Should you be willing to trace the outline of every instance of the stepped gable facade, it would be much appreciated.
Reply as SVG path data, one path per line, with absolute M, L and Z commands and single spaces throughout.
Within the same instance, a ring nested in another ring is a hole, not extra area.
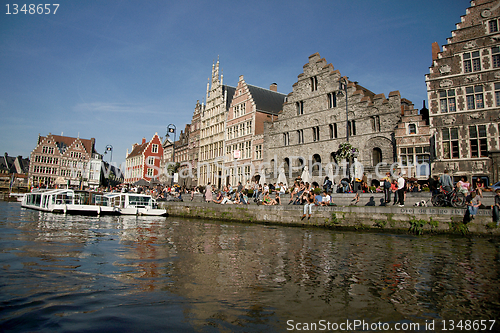
M 406 175 L 411 178 L 416 178 L 422 180 L 427 179 L 430 174 L 431 146 L 430 147 L 431 133 L 431 129 L 426 116 L 428 113 L 425 107 L 420 111 L 414 108 L 413 104 L 409 101 L 403 98 L 402 101 L 402 107 L 403 113 L 400 122 L 395 130 L 396 149 L 399 164 Z
M 155 134 L 149 142 L 143 137 L 141 144 L 133 143 L 131 152 L 129 153 L 127 148 L 125 176 L 124 181 L 126 183 L 134 183 L 142 179 L 150 182 L 153 178 L 158 179 L 161 172 L 161 162 L 163 155 L 163 148 L 161 139 L 156 132 Z
M 437 43 L 432 44 L 432 64 L 426 77 L 431 125 L 435 142 L 436 157 L 432 164 L 432 174 L 440 174 L 447 168 L 457 181 L 462 175 L 475 178 L 480 177 L 489 182 L 498 181 L 500 127 L 500 7 L 498 1 L 482 0 L 475 0 L 467 10 L 441 50 Z
M 206 101 L 205 108 L 201 111 L 200 124 L 200 137 L 198 161 L 198 185 L 206 186 L 209 182 L 214 186 L 219 188 L 226 184 L 226 180 L 222 173 L 225 166 L 224 157 L 225 153 L 224 149 L 225 145 L 225 123 L 228 110 L 235 92 L 236 88 L 223 84 L 223 76 L 219 71 L 219 60 L 212 67 L 212 75 L 207 84 Z
M 267 89 L 247 84 L 244 79 L 243 75 L 241 75 L 229 108 L 226 121 L 226 155 L 225 157 L 228 182 L 233 185 L 237 185 L 239 181 L 243 183 L 255 176 L 255 173 L 259 174 L 259 169 L 263 160 L 262 152 L 266 149 L 264 141 L 264 122 L 269 121 L 274 121 L 278 119 L 278 115 L 282 108 L 286 95 L 277 92 L 277 85 L 274 83 Z
M 95 139 L 86 139 L 55 135 L 50 134 L 46 136 L 38 136 L 37 145 L 30 155 L 29 181 L 34 186 L 48 186 L 63 185 L 67 184 L 72 185 L 91 185 L 98 186 L 100 177 L 100 163 L 91 163 L 94 161 L 101 161 L 101 156 L 95 150 Z
M 293 86 L 293 91 L 289 94 L 277 121 L 265 123 L 264 140 L 266 147 L 263 161 L 271 163 L 271 173 L 283 165 L 288 177 L 291 167 L 298 168 L 303 162 L 296 158 L 292 160 L 293 156 L 300 156 L 306 160 L 315 181 L 322 182 L 325 172 L 319 173 L 319 164 L 324 168 L 328 163 L 336 161 L 335 154 L 340 144 L 346 142 L 346 99 L 344 89 L 339 93 L 339 80 L 342 74 L 337 70 L 317 53 L 309 56 L 309 61 L 303 67 L 303 72 L 298 76 L 298 80 Z M 381 162 L 392 164 L 395 160 L 395 148 L 394 131 L 401 118 L 402 106 L 399 91 L 390 92 L 387 99 L 382 93 L 377 95 L 355 82 L 348 81 L 347 88 L 349 128 L 349 142 L 359 150 L 358 160 L 368 172 Z M 302 170 L 293 169 L 292 178 Z

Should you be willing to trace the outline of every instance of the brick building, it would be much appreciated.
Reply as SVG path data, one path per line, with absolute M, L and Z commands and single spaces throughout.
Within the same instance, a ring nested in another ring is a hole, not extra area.
M 158 178 L 162 170 L 160 165 L 163 155 L 163 148 L 161 139 L 156 132 L 155 134 L 148 143 L 144 137 L 140 145 L 136 143 L 132 145 L 132 151 L 129 153 L 127 148 L 126 162 L 126 166 L 124 182 L 127 183 L 134 183 L 142 179 L 149 181 L 154 178 Z
M 226 124 L 226 166 L 228 170 L 227 181 L 235 186 L 238 181 L 244 182 L 251 179 L 254 175 L 251 171 L 251 165 L 253 164 L 255 172 L 259 173 L 259 167 L 263 161 L 262 156 L 262 152 L 265 148 L 263 135 L 264 129 L 264 122 L 269 121 L 274 121 L 278 119 L 278 114 L 281 110 L 286 97 L 286 95 L 277 92 L 277 84 L 272 84 L 270 89 L 266 89 L 247 84 L 241 74 L 227 115 Z
M 34 186 L 53 186 L 57 185 L 88 186 L 99 186 L 102 156 L 95 151 L 95 139 L 85 139 L 54 135 L 50 134 L 44 137 L 39 135 L 37 145 L 30 155 L 29 181 Z
M 435 144 L 436 157 L 432 164 L 432 174 L 440 174 L 447 168 L 456 179 L 460 176 L 481 177 L 491 183 L 498 173 L 498 163 L 492 164 L 491 158 L 498 159 L 500 119 L 500 9 L 497 5 L 498 1 L 482 0 L 471 1 L 471 7 L 466 9 L 466 13 L 456 25 L 456 29 L 441 50 L 437 43 L 432 44 L 432 65 L 426 77 L 430 115 L 430 123 Z
M 397 159 L 405 174 L 409 177 L 423 180 L 428 178 L 430 171 L 431 149 L 430 145 L 431 135 L 431 129 L 428 120 L 428 111 L 425 107 L 420 111 L 414 108 L 411 102 L 403 98 L 401 103 L 402 105 L 402 117 L 395 130 L 396 149 L 397 153 Z
M 272 163 L 270 170 L 274 177 L 275 166 L 283 165 L 288 177 L 291 166 L 297 168 L 303 164 L 302 160 L 297 158 L 292 161 L 291 156 L 300 157 L 306 160 L 315 181 L 322 182 L 325 173 L 324 168 L 320 176 L 319 164 L 323 168 L 329 163 L 335 161 L 339 144 L 346 142 L 346 93 L 342 90 L 343 97 L 339 93 L 339 81 L 341 74 L 316 53 L 309 57 L 309 61 L 303 66 L 303 70 L 283 106 L 283 111 L 274 123 L 265 123 L 264 140 L 266 147 L 264 151 L 264 161 Z M 401 118 L 401 98 L 398 91 L 391 92 L 386 99 L 383 93 L 377 95 L 353 81 L 348 81 L 347 88 L 349 131 L 349 142 L 359 150 L 358 160 L 368 172 L 373 172 L 376 165 L 381 162 L 392 164 L 395 160 L 395 148 L 394 131 Z M 291 176 L 299 175 L 302 170 L 296 170 Z

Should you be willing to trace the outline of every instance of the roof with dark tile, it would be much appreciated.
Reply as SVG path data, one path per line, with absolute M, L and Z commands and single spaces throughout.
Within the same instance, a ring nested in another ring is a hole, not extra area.
M 135 146 L 134 147 L 132 151 L 128 156 L 127 154 L 127 158 L 129 158 L 137 156 L 142 155 L 142 154 L 146 148 L 148 146 L 149 142 L 146 142 L 142 144 L 138 144 Z
M 229 109 L 230 106 L 234 95 L 236 90 L 236 88 L 231 86 L 225 85 L 223 85 L 223 93 L 227 92 L 226 110 Z
M 76 141 L 76 140 L 80 140 L 88 154 L 92 154 L 96 152 L 94 147 L 95 139 L 86 139 L 69 137 L 50 134 L 51 137 L 55 140 L 56 144 L 60 151 L 62 153 Z M 39 139 L 39 143 L 43 141 L 46 137 L 40 136 Z
M 274 114 L 278 114 L 281 110 L 286 97 L 286 95 L 281 93 L 247 84 L 250 93 L 256 106 L 256 111 Z

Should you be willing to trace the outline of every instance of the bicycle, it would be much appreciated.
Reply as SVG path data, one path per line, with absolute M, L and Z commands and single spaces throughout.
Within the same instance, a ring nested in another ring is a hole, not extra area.
M 441 192 L 432 196 L 431 201 L 433 206 L 440 207 L 451 206 L 457 208 L 466 208 L 466 198 L 464 194 L 460 192 L 457 192 L 454 188 L 451 192 L 445 190 L 441 185 L 440 190 Z

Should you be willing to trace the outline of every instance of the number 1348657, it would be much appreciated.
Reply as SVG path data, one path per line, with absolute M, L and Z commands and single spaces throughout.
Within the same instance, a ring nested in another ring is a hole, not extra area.
M 22 4 L 24 5 L 18 4 L 6 4 L 7 9 L 6 14 L 13 15 L 24 13 L 25 14 L 56 14 L 60 4 Z

